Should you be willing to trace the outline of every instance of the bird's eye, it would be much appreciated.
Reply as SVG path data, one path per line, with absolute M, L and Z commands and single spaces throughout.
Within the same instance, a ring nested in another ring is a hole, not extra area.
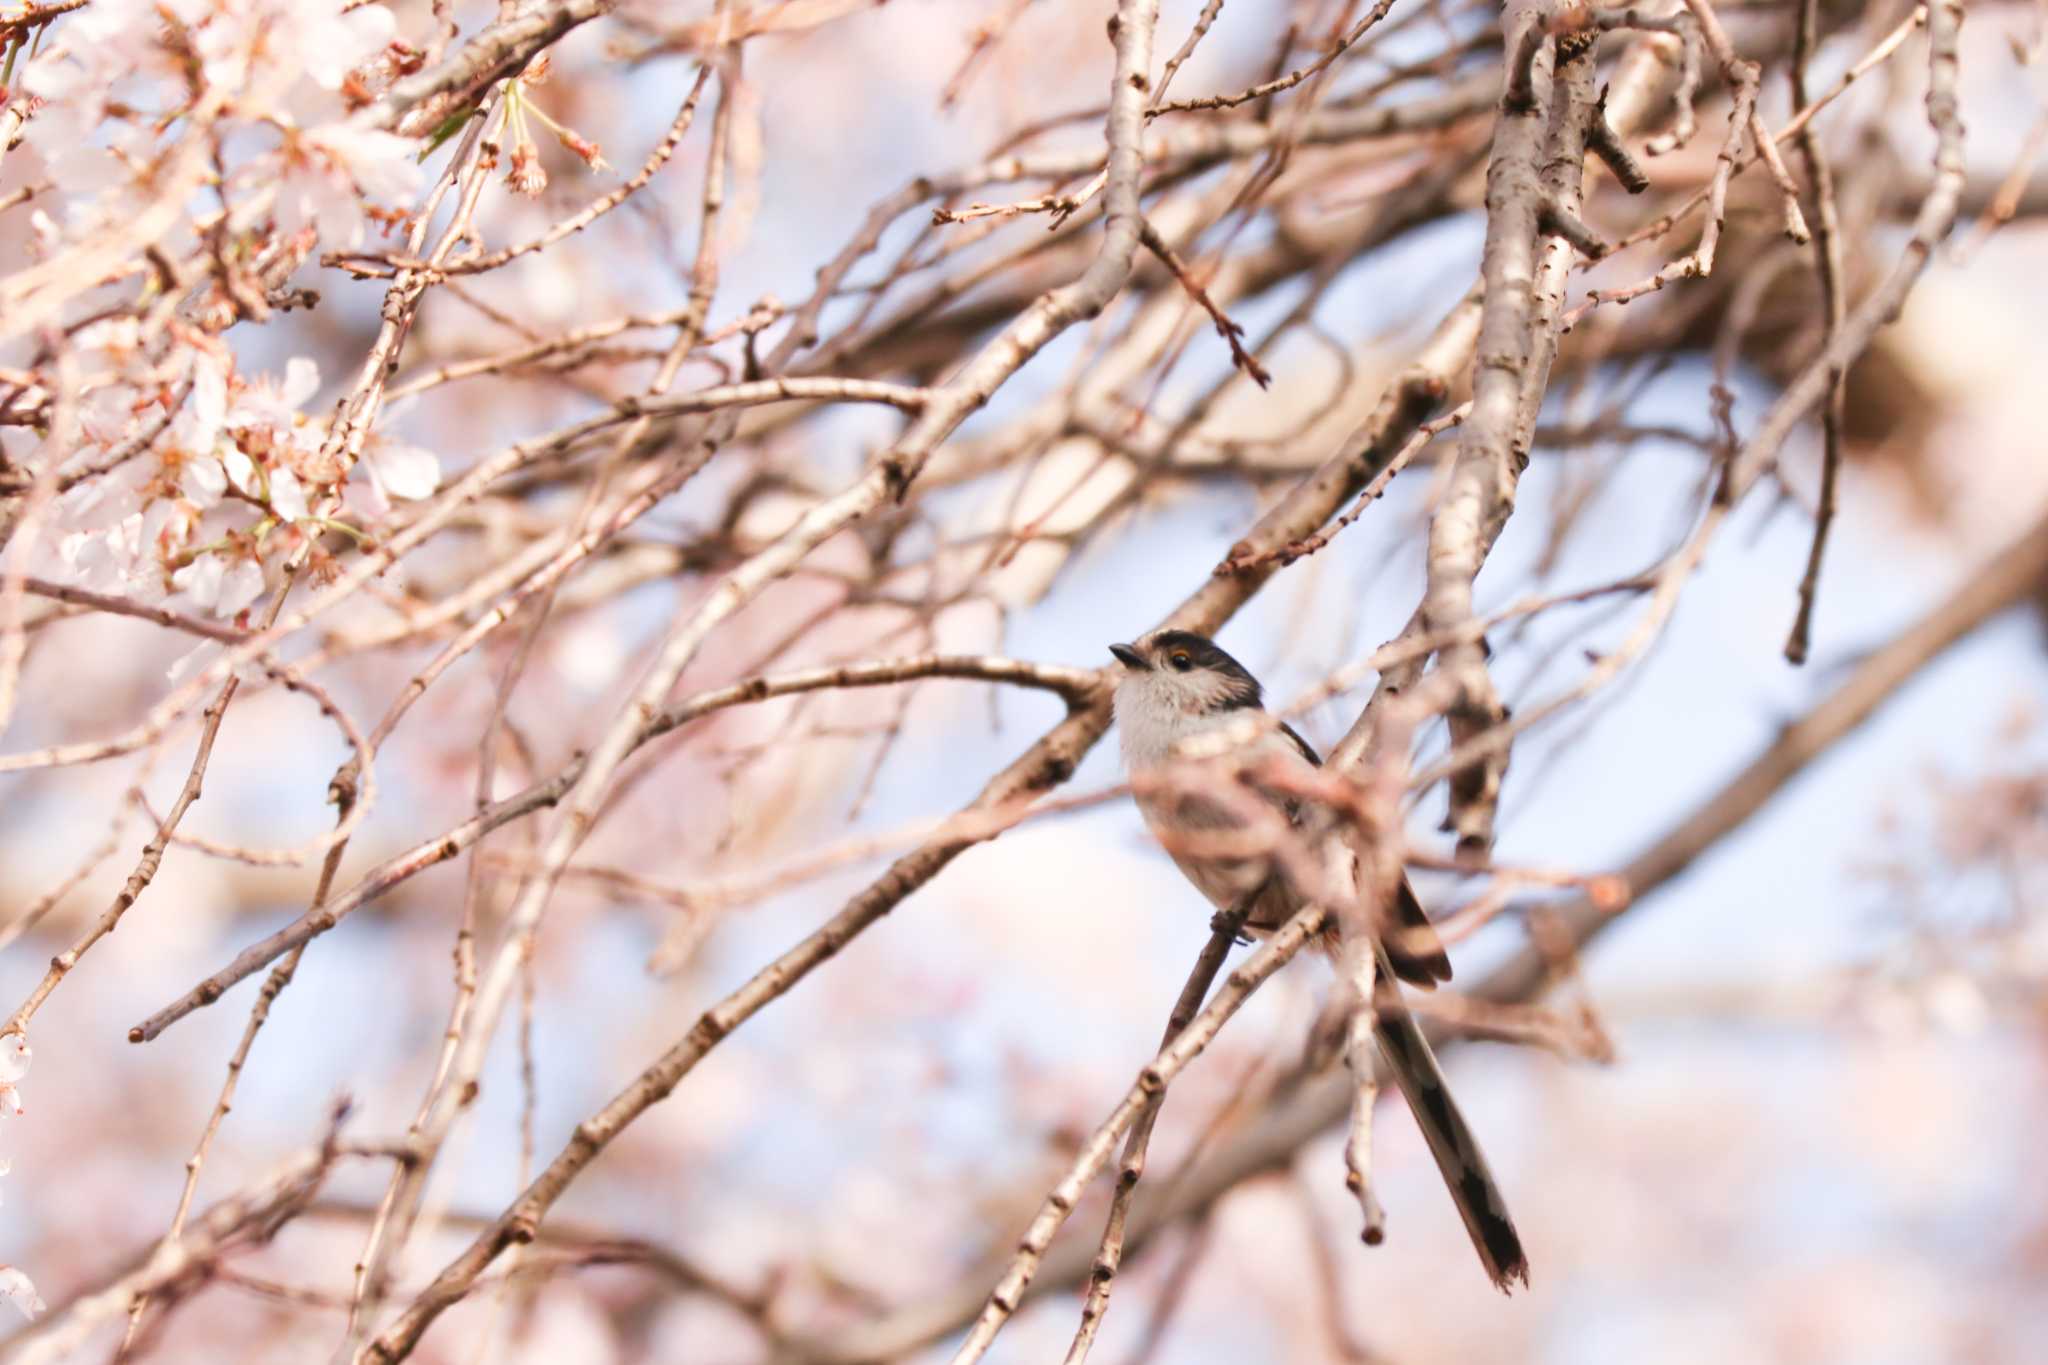
M 1190 655 L 1184 652 L 1176 652 L 1170 656 L 1170 663 L 1178 671 L 1186 671 L 1191 667 L 1192 661 Z

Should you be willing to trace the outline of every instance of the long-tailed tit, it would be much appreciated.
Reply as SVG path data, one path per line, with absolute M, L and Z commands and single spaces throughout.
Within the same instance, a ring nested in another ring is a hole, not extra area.
M 1320 757 L 1294 730 L 1263 710 L 1261 685 L 1234 658 L 1203 635 L 1165 629 L 1130 644 L 1109 646 L 1122 666 L 1113 701 L 1126 762 L 1140 786 L 1136 801 L 1150 829 L 1188 878 L 1220 912 L 1250 905 L 1244 928 L 1262 935 L 1281 928 L 1317 891 L 1303 891 L 1302 860 L 1225 847 L 1251 824 L 1240 801 L 1210 799 L 1156 770 L 1194 755 L 1226 754 L 1247 778 L 1268 772 L 1269 786 L 1251 780 L 1244 792 L 1275 805 L 1297 840 L 1315 845 L 1313 866 L 1353 868 L 1330 813 L 1298 794 L 1313 786 Z M 1404 876 L 1373 950 L 1384 985 L 1374 993 L 1374 1034 L 1384 1059 L 1411 1109 L 1489 1276 L 1504 1291 L 1512 1280 L 1528 1281 L 1527 1262 L 1503 1198 L 1417 1022 L 1389 977 L 1428 989 L 1452 976 L 1442 945 Z M 1352 917 L 1333 915 L 1322 946 L 1334 954 L 1338 946 L 1336 924 Z M 1342 883 L 1342 894 L 1356 896 L 1355 872 Z M 1290 766 L 1302 778 L 1287 791 Z

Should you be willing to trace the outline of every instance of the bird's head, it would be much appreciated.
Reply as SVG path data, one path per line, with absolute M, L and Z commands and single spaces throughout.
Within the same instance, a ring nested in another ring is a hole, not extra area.
M 1262 705 L 1262 688 L 1256 679 L 1233 657 L 1208 638 L 1188 631 L 1166 628 L 1131 643 L 1110 645 L 1110 651 L 1122 665 L 1116 686 L 1119 713 L 1128 714 L 1133 706 L 1185 715 L 1215 715 Z

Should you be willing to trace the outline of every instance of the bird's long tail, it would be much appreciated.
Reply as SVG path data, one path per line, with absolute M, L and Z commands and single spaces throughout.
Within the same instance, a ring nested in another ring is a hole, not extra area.
M 1377 992 L 1375 1033 L 1385 1059 L 1418 1124 L 1478 1254 L 1495 1286 L 1508 1293 L 1517 1279 L 1526 1288 L 1529 1282 L 1528 1262 L 1504 1200 L 1478 1144 L 1451 1095 L 1445 1077 L 1413 1013 L 1401 998 L 1385 949 L 1375 944 L 1382 989 Z

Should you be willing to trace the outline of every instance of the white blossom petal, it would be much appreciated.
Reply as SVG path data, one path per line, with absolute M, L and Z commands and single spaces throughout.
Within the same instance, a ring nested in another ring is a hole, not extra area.
M 175 499 L 159 499 L 146 510 L 143 527 L 143 541 L 159 559 L 167 559 L 174 556 L 185 547 L 196 519 L 189 504 Z
M 12 1084 L 24 1079 L 30 1068 L 33 1056 L 32 1049 L 25 1036 L 19 1033 L 10 1033 L 0 1038 L 0 1083 Z M 4 1163 L 0 1163 L 0 1174 L 5 1174 Z
M 231 448 L 221 459 L 227 477 L 238 490 L 246 494 L 255 495 L 258 483 L 254 463 L 247 454 L 238 448 Z
M 92 391 L 81 397 L 77 414 L 80 432 L 87 442 L 110 448 L 139 434 L 143 429 L 136 412 L 137 391 L 127 385 L 116 383 Z M 33 390 L 23 390 L 23 401 L 29 401 Z M 115 364 L 127 364 L 126 358 L 114 360 Z
M 116 574 L 108 544 L 108 534 L 103 532 L 77 533 L 61 547 L 61 555 L 73 570 L 77 584 L 90 588 L 107 584 L 111 575 Z
M 260 566 L 248 560 L 242 560 L 226 570 L 222 578 L 215 610 L 220 617 L 232 617 L 240 613 L 260 596 L 264 588 L 264 578 Z
M 416 500 L 430 496 L 440 485 L 440 471 L 438 459 L 430 450 L 386 439 L 381 439 L 372 443 L 365 451 L 373 481 L 390 498 Z
M 172 584 L 185 594 L 194 605 L 201 608 L 215 608 L 220 599 L 225 566 L 217 554 L 203 554 L 172 574 Z
M 320 373 L 316 362 L 309 358 L 296 356 L 288 360 L 285 375 L 279 394 L 279 402 L 290 409 L 299 409 L 316 394 L 320 385 Z
M 280 467 L 272 472 L 270 478 L 270 504 L 272 511 L 284 521 L 291 522 L 303 519 L 310 514 L 303 488 L 292 470 Z
M 382 488 L 368 474 L 367 466 L 360 466 L 363 477 L 349 479 L 343 489 L 343 507 L 348 514 L 359 521 L 373 523 L 382 521 L 392 510 L 392 504 Z
M 75 96 L 93 93 L 96 83 L 91 73 L 82 66 L 65 60 L 62 53 L 46 53 L 25 63 L 20 72 L 20 87 L 26 93 L 40 98 L 52 105 L 63 105 Z M 64 143 L 52 149 L 58 151 L 67 150 L 70 144 Z
M 199 457 L 186 460 L 181 467 L 179 484 L 182 495 L 202 509 L 210 508 L 219 502 L 226 488 L 226 475 L 219 461 L 211 458 Z
M 188 406 L 195 428 L 190 447 L 201 453 L 210 453 L 224 422 L 227 410 L 227 376 L 224 368 L 212 354 L 204 350 L 194 350 L 192 375 L 192 391 Z
M 348 72 L 370 58 L 396 35 L 396 22 L 391 12 L 380 5 L 367 5 L 349 13 L 308 23 L 302 33 L 299 53 L 307 75 L 325 90 L 337 89 Z
M 0 1266 L 0 1295 L 12 1301 L 27 1319 L 32 1320 L 47 1307 L 38 1294 L 30 1278 L 21 1270 L 12 1266 Z

